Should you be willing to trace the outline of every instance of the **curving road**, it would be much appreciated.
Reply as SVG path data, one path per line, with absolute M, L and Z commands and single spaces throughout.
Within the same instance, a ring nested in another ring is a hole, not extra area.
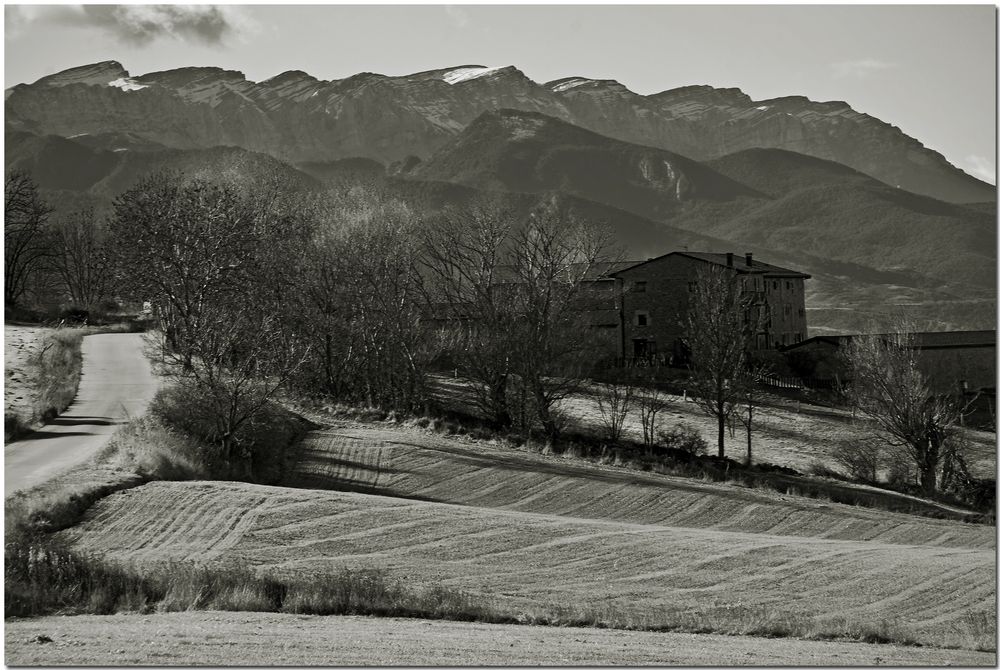
M 26 438 L 6 445 L 4 451 L 5 495 L 36 485 L 84 461 L 96 453 L 106 444 L 117 425 L 145 412 L 158 387 L 158 378 L 154 375 L 149 361 L 143 354 L 144 342 L 142 334 L 98 334 L 84 337 L 82 341 L 83 365 L 78 393 L 69 408 L 52 422 Z

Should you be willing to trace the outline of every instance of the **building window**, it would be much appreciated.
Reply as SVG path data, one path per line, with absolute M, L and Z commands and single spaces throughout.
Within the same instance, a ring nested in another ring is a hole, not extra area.
M 804 309 L 799 307 L 798 312 L 799 317 L 803 317 L 805 316 Z
M 786 289 L 790 291 L 793 289 L 793 286 L 791 281 L 786 281 Z
M 773 283 L 773 288 L 774 290 L 778 290 L 779 286 L 779 282 L 776 280 L 774 280 Z
M 784 304 L 784 315 L 786 316 L 790 316 L 791 312 L 791 307 L 788 303 Z
M 802 340 L 802 338 L 801 333 L 796 333 L 795 336 L 795 341 L 796 343 L 800 343 Z
M 640 327 L 644 327 L 649 325 L 649 316 L 648 312 L 644 311 L 635 311 L 635 318 L 634 322 L 636 326 Z
M 635 293 L 645 293 L 646 291 L 647 281 L 636 281 L 633 285 L 633 289 Z

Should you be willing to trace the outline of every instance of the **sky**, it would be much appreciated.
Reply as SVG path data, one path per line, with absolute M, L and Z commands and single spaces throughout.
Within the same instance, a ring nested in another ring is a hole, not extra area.
M 238 70 L 256 82 L 294 68 L 322 79 L 339 79 L 362 71 L 398 75 L 458 65 L 515 66 L 538 83 L 569 76 L 615 79 L 642 95 L 692 84 L 739 88 L 756 100 L 799 94 L 818 101 L 838 100 L 896 126 L 974 176 L 996 183 L 996 7 L 992 5 L 331 5 L 58 5 L 5 5 L 5 88 L 74 66 L 105 60 L 118 60 L 132 75 L 190 65 L 215 66 Z

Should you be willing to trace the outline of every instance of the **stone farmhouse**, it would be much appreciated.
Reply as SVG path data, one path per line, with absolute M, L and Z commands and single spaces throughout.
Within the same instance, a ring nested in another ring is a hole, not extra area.
M 803 341 L 807 338 L 804 282 L 811 275 L 754 260 L 753 254 L 715 253 L 678 251 L 647 260 L 622 263 L 607 267 L 591 280 L 592 295 L 607 295 L 606 303 L 588 311 L 587 320 L 589 326 L 604 329 L 614 329 L 615 357 L 625 359 L 649 359 L 664 363 L 681 360 L 684 355 L 682 340 L 690 302 L 700 269 L 713 266 L 743 277 L 746 289 L 756 294 L 758 303 L 764 311 L 761 330 L 755 334 L 755 345 L 758 350 L 776 349 Z

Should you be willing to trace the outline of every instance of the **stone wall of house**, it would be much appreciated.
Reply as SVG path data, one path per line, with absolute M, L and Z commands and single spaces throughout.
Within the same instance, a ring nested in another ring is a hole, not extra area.
M 668 357 L 675 352 L 678 340 L 683 337 L 688 307 L 700 269 L 713 267 L 706 262 L 678 254 L 665 257 L 621 272 L 624 312 L 623 357 L 634 357 L 653 354 Z M 802 341 L 807 338 L 804 282 L 802 278 L 766 278 L 756 274 L 744 276 L 749 290 L 762 291 L 770 313 L 770 328 L 767 336 L 758 338 L 756 344 L 759 348 L 774 348 Z
M 683 336 L 687 311 L 698 269 L 707 267 L 705 262 L 679 255 L 672 255 L 618 273 L 622 281 L 624 320 L 623 357 L 638 357 L 646 355 L 669 357 L 674 351 L 675 343 Z
M 769 308 L 771 319 L 769 332 L 771 349 L 798 343 L 808 338 L 806 321 L 804 280 L 800 278 L 772 278 L 765 278 L 765 295 Z

